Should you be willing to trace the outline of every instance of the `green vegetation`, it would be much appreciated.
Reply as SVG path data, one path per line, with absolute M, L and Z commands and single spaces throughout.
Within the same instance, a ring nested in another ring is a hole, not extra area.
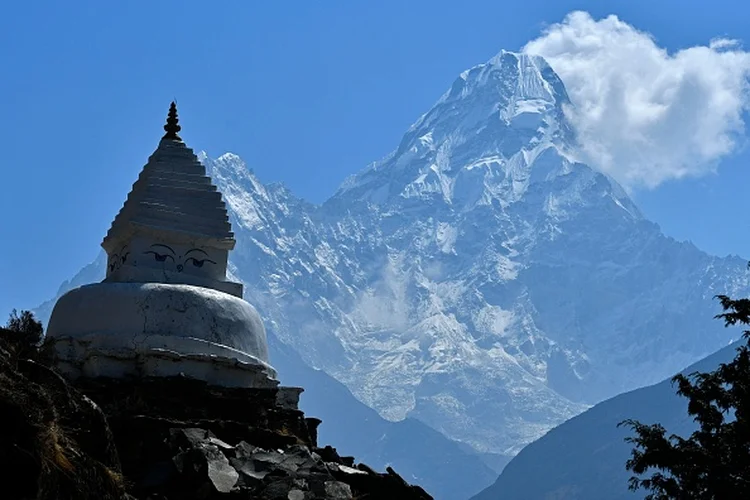
M 14 353 L 17 357 L 24 358 L 35 358 L 39 348 L 43 335 L 43 327 L 42 323 L 36 320 L 30 311 L 24 310 L 20 314 L 14 309 L 10 315 L 9 319 L 4 328 L 0 328 L 0 336 L 4 341 L 4 345 Z
M 625 467 L 635 474 L 630 480 L 630 490 L 644 489 L 650 491 L 645 500 L 742 499 L 750 498 L 750 330 L 745 330 L 743 336 L 745 343 L 738 348 L 736 357 L 729 363 L 722 364 L 714 371 L 706 373 L 697 372 L 686 376 L 680 374 L 674 377 L 678 395 L 688 398 L 688 413 L 699 427 L 687 439 L 673 434 L 668 436 L 665 428 L 659 424 L 647 425 L 635 420 L 627 420 L 619 424 L 632 428 L 636 435 L 625 440 L 635 445 Z M 724 312 L 716 317 L 725 320 L 726 326 L 739 324 L 750 325 L 750 299 L 733 300 L 726 296 L 718 296 Z

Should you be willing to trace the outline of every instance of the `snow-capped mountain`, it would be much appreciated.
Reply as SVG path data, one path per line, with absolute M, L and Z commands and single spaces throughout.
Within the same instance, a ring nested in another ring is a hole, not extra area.
M 560 422 L 617 393 L 657 381 L 726 344 L 732 334 L 711 321 L 718 308 L 711 298 L 715 293 L 746 294 L 750 286 L 743 259 L 717 258 L 664 236 L 656 225 L 645 220 L 623 189 L 610 178 L 575 160 L 575 136 L 565 117 L 565 107 L 571 105 L 561 80 L 542 58 L 503 52 L 489 61 L 462 73 L 440 100 L 408 130 L 396 151 L 345 181 L 337 193 L 320 207 L 307 204 L 280 185 L 263 185 L 236 155 L 200 156 L 227 201 L 238 243 L 231 256 L 231 273 L 246 285 L 246 298 L 262 312 L 268 329 L 309 363 L 341 380 L 358 398 L 392 421 L 414 416 L 438 430 L 481 451 L 512 454 Z

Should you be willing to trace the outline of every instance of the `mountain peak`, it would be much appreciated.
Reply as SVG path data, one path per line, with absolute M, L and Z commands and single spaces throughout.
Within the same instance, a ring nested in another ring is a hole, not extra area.
M 431 110 L 426 113 L 409 129 L 399 149 L 403 149 L 416 135 L 422 137 L 427 129 L 435 129 L 439 134 L 432 133 L 433 139 L 456 132 L 480 132 L 497 120 L 510 127 L 531 129 L 538 125 L 538 120 L 529 120 L 530 115 L 554 114 L 557 121 L 563 121 L 562 106 L 570 102 L 562 81 L 542 57 L 506 51 L 502 51 L 487 62 L 473 67 L 461 73 L 448 91 L 444 93 Z
M 457 97 L 457 90 L 464 96 L 478 89 L 488 89 L 492 92 L 496 92 L 499 101 L 507 100 L 509 104 L 514 102 L 532 99 L 544 101 L 553 104 L 570 102 L 562 82 L 543 57 L 539 56 L 502 50 L 502 51 L 484 63 L 464 71 L 454 83 L 450 91 L 445 94 L 441 100 Z
M 407 131 L 397 149 L 385 158 L 346 180 L 335 197 L 353 197 L 376 206 L 416 198 L 422 200 L 435 197 L 446 204 L 468 209 L 479 204 L 492 204 L 494 198 L 502 206 L 520 199 L 530 183 L 551 178 L 568 171 L 573 161 L 573 133 L 562 108 L 570 103 L 564 84 L 542 57 L 520 53 L 502 51 L 488 61 L 462 72 L 430 110 L 419 118 Z M 532 167 L 540 158 L 545 160 L 542 167 Z

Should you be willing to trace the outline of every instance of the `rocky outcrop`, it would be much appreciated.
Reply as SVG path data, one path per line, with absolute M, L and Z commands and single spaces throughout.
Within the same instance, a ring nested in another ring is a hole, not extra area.
M 300 388 L 248 389 L 211 386 L 201 381 L 180 377 L 142 379 L 78 378 L 74 387 L 50 368 L 31 360 L 15 360 L 6 350 L 0 350 L 0 413 L 7 424 L 0 431 L 0 476 L 7 487 L 2 498 L 155 500 L 230 499 L 334 500 L 395 498 L 420 500 L 433 498 L 420 487 L 410 485 L 391 468 L 381 474 L 328 446 L 318 447 L 317 439 L 318 418 L 308 418 L 297 407 Z
M 111 432 L 104 414 L 95 403 L 71 386 L 54 371 L 35 361 L 18 358 L 7 343 L 0 341 L 0 468 L 0 497 L 6 499 L 66 500 L 124 500 L 126 495 L 117 452 Z
M 345 500 L 355 498 L 396 498 L 413 499 L 431 498 L 418 488 L 410 486 L 390 468 L 385 474 L 380 474 L 361 464 L 355 466 L 353 458 L 339 456 L 334 448 L 311 448 L 298 444 L 276 449 L 255 446 L 243 440 L 233 444 L 228 443 L 206 428 L 176 427 L 174 421 L 151 421 L 140 421 L 139 430 L 147 434 L 154 433 L 167 438 L 150 448 L 147 463 L 140 465 L 139 483 L 134 493 L 143 496 L 161 494 L 163 498 L 217 498 L 300 499 L 318 499 Z
M 409 485 L 392 469 L 379 474 L 363 464 L 355 465 L 354 457 L 342 457 L 330 446 L 319 448 L 316 437 L 320 420 L 306 417 L 296 406 L 302 389 L 285 387 L 270 389 L 217 387 L 194 379 L 173 377 L 144 379 L 80 379 L 75 385 L 99 403 L 108 417 L 120 457 L 123 473 L 132 483 L 129 491 L 140 499 L 156 494 L 166 499 L 252 498 L 257 499 L 359 499 L 372 498 L 427 499 L 432 498 L 419 487 Z

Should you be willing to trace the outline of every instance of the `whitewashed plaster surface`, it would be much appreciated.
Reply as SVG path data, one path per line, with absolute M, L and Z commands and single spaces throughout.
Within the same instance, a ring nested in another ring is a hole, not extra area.
M 253 306 L 241 299 L 219 291 L 190 285 L 153 283 L 97 283 L 73 289 L 61 297 L 55 306 L 48 328 L 48 337 L 54 344 L 57 357 L 70 375 L 105 376 L 139 375 L 162 376 L 181 374 L 224 385 L 242 385 L 259 386 L 265 383 L 261 379 L 275 379 L 276 372 L 268 363 L 268 350 L 265 330 L 259 315 Z

